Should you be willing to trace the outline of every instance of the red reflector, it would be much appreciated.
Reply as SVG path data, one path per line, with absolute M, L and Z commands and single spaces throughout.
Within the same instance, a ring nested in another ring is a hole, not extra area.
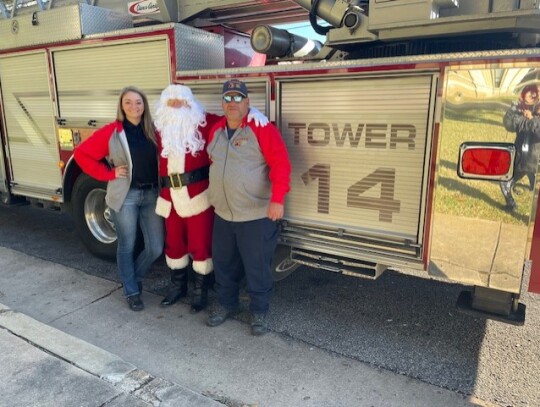
M 462 158 L 462 171 L 467 174 L 470 174 L 486 176 L 502 176 L 506 174 L 510 171 L 511 159 L 511 155 L 509 151 L 503 149 L 483 148 L 474 148 L 464 151 Z

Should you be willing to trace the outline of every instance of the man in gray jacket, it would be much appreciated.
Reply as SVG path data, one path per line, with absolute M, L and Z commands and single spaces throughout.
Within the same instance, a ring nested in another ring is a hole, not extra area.
M 272 257 L 277 244 L 278 232 L 277 221 L 284 216 L 284 198 L 289 189 L 291 168 L 286 147 L 277 128 L 272 123 L 260 128 L 247 120 L 249 109 L 249 98 L 246 84 L 233 78 L 223 85 L 222 106 L 226 116 L 211 129 L 207 150 L 211 161 L 209 179 L 209 199 L 215 210 L 212 246 L 215 277 L 219 305 L 206 322 L 210 326 L 217 326 L 239 311 L 239 285 L 245 273 L 250 301 L 249 309 L 252 315 L 250 332 L 254 335 L 262 335 L 267 331 L 266 319 L 273 282 L 271 270 Z

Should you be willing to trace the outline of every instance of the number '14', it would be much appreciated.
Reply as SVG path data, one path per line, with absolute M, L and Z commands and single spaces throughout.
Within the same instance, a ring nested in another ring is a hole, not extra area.
M 392 222 L 392 217 L 393 213 L 399 213 L 400 209 L 400 201 L 394 199 L 395 187 L 395 168 L 377 168 L 376 170 L 354 184 L 347 189 L 347 207 L 374 210 L 379 212 L 379 221 L 386 222 Z M 317 206 L 317 213 L 329 214 L 330 206 L 330 165 L 326 164 L 315 164 L 301 176 L 305 186 L 318 179 Z M 368 190 L 378 185 L 381 184 L 379 197 L 375 197 L 361 196 Z

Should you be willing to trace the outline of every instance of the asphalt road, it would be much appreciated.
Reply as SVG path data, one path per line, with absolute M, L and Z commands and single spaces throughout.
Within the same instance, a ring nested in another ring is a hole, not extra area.
M 331 352 L 466 395 L 471 395 L 499 406 L 540 406 L 540 295 L 526 294 L 521 301 L 527 305 L 526 326 L 520 327 L 475 318 L 456 312 L 454 305 L 462 286 L 410 276 L 391 271 L 385 273 L 376 281 L 359 279 L 302 267 L 287 278 L 277 283 L 269 317 L 271 330 L 294 339 Z M 6 208 L 0 207 L 0 245 L 40 258 L 81 270 L 90 274 L 116 281 L 116 264 L 95 258 L 87 252 L 76 235 L 71 218 L 67 215 L 28 206 Z M 167 284 L 167 274 L 163 264 L 157 264 L 145 282 L 145 289 L 161 294 Z

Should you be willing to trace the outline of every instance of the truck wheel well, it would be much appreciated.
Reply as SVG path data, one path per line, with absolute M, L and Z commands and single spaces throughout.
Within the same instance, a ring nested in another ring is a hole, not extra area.
M 76 162 L 72 159 L 68 164 L 64 173 L 63 189 L 64 193 L 64 202 L 68 204 L 71 203 L 72 199 L 73 187 L 78 177 L 83 173 L 81 169 Z

